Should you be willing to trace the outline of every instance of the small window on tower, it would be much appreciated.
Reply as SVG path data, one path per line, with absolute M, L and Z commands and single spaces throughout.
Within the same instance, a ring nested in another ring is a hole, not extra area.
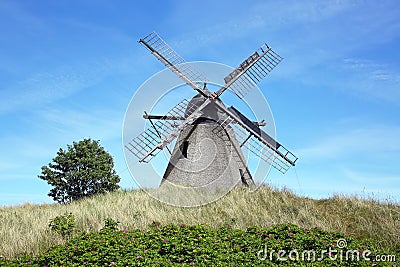
M 181 151 L 184 158 L 187 158 L 187 153 L 188 149 L 189 141 L 185 141 L 182 143 L 182 147 Z

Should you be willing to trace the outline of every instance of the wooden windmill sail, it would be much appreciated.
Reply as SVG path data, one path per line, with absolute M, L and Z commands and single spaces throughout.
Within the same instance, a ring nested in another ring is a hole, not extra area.
M 161 185 L 168 183 L 189 187 L 202 187 L 208 189 L 216 189 L 231 188 L 236 185 L 252 186 L 254 183 L 243 155 L 242 148 L 246 148 L 251 152 L 283 173 L 296 163 L 297 157 L 260 128 L 264 123 L 253 122 L 233 107 L 226 107 L 219 97 L 228 89 L 234 92 L 238 97 L 243 98 L 283 59 L 268 46 L 264 45 L 244 61 L 224 79 L 225 83 L 218 91 L 212 93 L 207 89 L 206 78 L 183 59 L 157 34 L 153 32 L 138 41 L 150 50 L 152 54 L 194 89 L 198 93 L 190 100 L 182 100 L 166 114 L 157 116 L 145 113 L 144 118 L 150 121 L 152 127 L 145 130 L 138 136 L 124 146 L 142 162 L 148 162 L 177 138 L 169 163 L 161 181 Z

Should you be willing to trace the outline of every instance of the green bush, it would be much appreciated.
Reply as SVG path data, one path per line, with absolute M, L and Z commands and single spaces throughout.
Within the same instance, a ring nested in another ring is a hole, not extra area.
M 392 254 L 399 257 L 399 251 L 385 251 L 376 241 L 360 241 L 340 233 L 324 231 L 318 228 L 304 229 L 292 224 L 279 225 L 266 229 L 251 227 L 246 230 L 240 230 L 230 226 L 214 229 L 206 225 L 187 226 L 183 225 L 167 225 L 163 226 L 158 222 L 154 222 L 151 226 L 150 230 L 145 232 L 137 230 L 113 230 L 85 233 L 68 241 L 64 244 L 52 247 L 47 253 L 33 257 L 24 257 L 10 262 L 5 259 L 0 260 L 0 266 L 84 266 L 226 266 L 359 266 L 392 266 L 394 262 L 373 262 L 375 255 L 385 255 Z M 350 250 L 361 254 L 367 249 L 371 251 L 370 261 L 366 261 L 360 255 L 360 260 L 340 258 L 340 251 L 337 244 L 338 240 L 345 240 L 347 246 L 343 249 Z M 291 251 L 316 250 L 316 258 L 290 259 L 286 253 L 285 260 L 278 256 L 279 250 Z M 322 258 L 321 253 L 332 248 L 338 250 Z M 117 227 L 114 221 L 108 220 L 110 227 Z M 334 256 L 337 260 L 331 260 Z
M 50 220 L 49 226 L 52 231 L 60 235 L 65 239 L 69 239 L 73 234 L 75 231 L 75 223 L 73 214 L 71 213 L 67 214 L 66 212 L 66 214 L 58 216 Z
M 103 231 L 114 231 L 118 230 L 118 224 L 121 222 L 117 222 L 110 218 L 106 218 L 105 222 L 105 226 L 100 230 Z

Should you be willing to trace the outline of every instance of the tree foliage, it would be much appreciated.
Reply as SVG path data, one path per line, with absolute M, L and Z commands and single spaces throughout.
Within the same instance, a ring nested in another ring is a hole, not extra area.
M 120 180 L 114 169 L 114 164 L 112 156 L 100 145 L 98 140 L 91 140 L 90 138 L 77 142 L 73 142 L 73 145 L 68 145 L 66 150 L 60 148 L 52 162 L 41 168 L 42 172 L 38 177 L 46 181 L 49 185 L 53 186 L 48 195 L 54 199 L 57 203 L 67 203 L 88 196 L 100 193 L 110 192 L 119 189 L 118 183 Z

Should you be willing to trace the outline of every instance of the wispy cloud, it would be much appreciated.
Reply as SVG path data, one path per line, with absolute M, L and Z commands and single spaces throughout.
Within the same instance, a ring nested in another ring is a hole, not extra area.
M 256 5 L 254 9 L 268 22 L 268 25 L 273 25 L 281 27 L 284 26 L 293 26 L 294 24 L 316 22 L 331 18 L 351 8 L 355 7 L 355 3 L 347 1 L 323 1 L 314 0 L 310 1 L 304 1 L 300 2 L 296 1 L 284 1 L 262 2 Z
M 41 127 L 47 129 L 56 133 L 57 138 L 61 139 L 65 139 L 89 137 L 89 136 L 95 139 L 100 139 L 105 141 L 121 137 L 123 113 L 119 110 L 113 110 L 109 108 L 104 108 L 96 107 L 98 108 L 80 110 L 76 109 L 72 109 L 57 107 L 47 108 L 40 111 L 38 115 L 42 117 L 42 123 Z
M 188 49 L 195 47 L 211 46 L 221 43 L 226 44 L 229 48 L 229 43 L 240 38 L 258 38 L 260 36 L 253 34 L 258 31 L 264 34 L 266 30 L 270 33 L 282 31 L 287 31 L 287 28 L 296 27 L 300 24 L 304 26 L 308 23 L 321 21 L 333 17 L 342 13 L 355 6 L 350 1 L 304 1 L 300 2 L 296 1 L 274 1 L 272 2 L 261 2 L 252 5 L 246 6 L 246 12 L 242 12 L 234 16 L 230 16 L 228 20 L 213 24 L 209 24 L 205 23 L 200 29 L 193 30 L 190 32 L 185 32 L 184 38 L 178 37 L 179 41 L 175 40 L 171 43 L 174 47 Z M 228 5 L 232 3 L 225 3 Z
M 2 20 L 17 25 L 23 27 L 27 30 L 38 29 L 42 29 L 46 28 L 46 24 L 43 19 L 38 16 L 36 16 L 27 11 L 20 2 L 14 1 L 0 1 L 0 13 L 3 18 L 7 18 L 7 20 Z M 8 24 L 3 26 L 9 26 Z
M 400 175 L 391 175 L 379 173 L 364 172 L 356 171 L 349 169 L 345 168 L 344 171 L 345 176 L 350 179 L 350 180 L 358 183 L 362 183 L 372 185 L 378 185 L 382 187 L 386 187 L 386 189 L 392 189 L 394 184 L 395 185 L 399 184 L 400 180 Z
M 107 61 L 98 60 L 98 61 L 82 63 L 75 66 L 62 66 L 58 69 L 45 72 L 41 72 L 33 74 L 24 80 L 9 88 L 6 88 L 0 91 L 0 115 L 9 112 L 37 107 L 69 96 L 77 92 L 95 84 L 101 80 L 104 76 L 108 75 L 111 68 Z
M 345 90 L 350 90 L 355 93 L 364 98 L 383 100 L 397 104 L 400 97 L 400 73 L 388 65 L 370 59 L 350 58 L 345 58 L 341 66 L 344 72 L 348 72 L 345 79 L 346 80 L 343 84 Z
M 277 51 L 283 51 L 283 56 L 291 59 L 290 64 L 285 64 L 273 75 L 281 77 L 289 76 L 299 82 L 309 85 L 323 86 L 327 88 L 339 88 L 345 93 L 354 94 L 361 98 L 396 103 L 400 96 L 400 74 L 394 59 L 392 65 L 387 65 L 388 60 L 376 56 L 396 50 L 389 43 L 400 36 L 399 10 L 394 2 L 387 1 L 376 4 L 360 1 L 290 1 L 281 2 L 277 1 L 273 3 L 263 3 L 258 5 L 258 12 L 267 14 L 263 18 L 266 29 L 278 37 L 280 41 Z M 376 50 L 381 49 L 382 44 L 386 44 L 386 50 L 381 52 Z M 362 55 L 358 59 L 353 55 Z M 341 77 L 333 80 L 329 77 Z M 366 54 L 361 51 L 371 51 Z
M 338 158 L 342 156 L 354 156 L 355 154 L 368 153 L 372 155 L 378 155 L 394 152 L 398 153 L 400 150 L 400 141 L 398 137 L 400 134 L 400 126 L 377 126 L 372 127 L 362 127 L 353 129 L 343 130 L 342 132 L 336 133 L 320 140 L 309 147 L 301 148 L 297 150 L 299 155 L 305 160 L 327 159 Z
M 262 28 L 265 24 L 264 20 L 261 16 L 257 15 L 255 16 L 251 16 L 246 18 L 242 17 L 238 17 L 234 19 L 229 20 L 225 22 L 217 24 L 189 33 L 185 33 L 184 37 L 179 37 L 179 41 L 175 40 L 170 44 L 174 47 L 186 49 L 189 49 L 193 47 L 197 47 L 211 46 L 222 42 L 228 45 L 232 40 L 246 35 L 253 30 Z

